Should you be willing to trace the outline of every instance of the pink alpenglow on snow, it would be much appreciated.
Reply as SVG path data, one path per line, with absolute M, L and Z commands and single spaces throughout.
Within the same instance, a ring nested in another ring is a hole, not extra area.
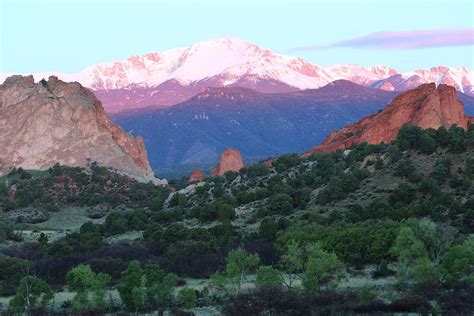
M 109 113 L 115 113 L 152 107 L 156 108 L 172 106 L 187 100 L 207 87 L 243 87 L 266 93 L 281 93 L 297 91 L 301 89 L 316 89 L 336 80 L 344 79 L 363 85 L 387 90 L 404 91 L 422 83 L 433 82 L 452 85 L 459 91 L 468 94 L 474 95 L 473 81 L 474 77 L 472 69 L 465 67 L 433 67 L 429 69 L 421 69 L 401 74 L 395 69 L 382 65 L 376 65 L 368 67 L 349 64 L 336 64 L 328 66 L 313 64 L 299 57 L 281 55 L 253 43 L 235 38 L 219 38 L 202 42 L 186 47 L 173 49 L 162 52 L 153 52 L 139 56 L 133 56 L 123 60 L 89 66 L 78 73 L 69 74 L 55 73 L 42 73 L 34 74 L 36 81 L 54 75 L 65 81 L 76 81 L 93 90 L 103 104 L 105 110 Z M 5 77 L 9 74 L 0 74 L 0 80 Z

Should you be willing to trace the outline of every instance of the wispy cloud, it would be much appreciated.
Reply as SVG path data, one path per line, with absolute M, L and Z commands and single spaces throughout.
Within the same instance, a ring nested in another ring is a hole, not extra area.
M 294 48 L 293 50 L 315 50 L 319 49 L 343 47 L 362 48 L 370 48 L 391 50 L 404 49 L 414 49 L 436 47 L 459 46 L 474 45 L 474 28 L 467 28 L 465 29 L 447 29 L 425 30 L 418 30 L 398 32 L 381 32 L 373 33 L 363 36 L 345 40 L 326 45 L 313 45 Z

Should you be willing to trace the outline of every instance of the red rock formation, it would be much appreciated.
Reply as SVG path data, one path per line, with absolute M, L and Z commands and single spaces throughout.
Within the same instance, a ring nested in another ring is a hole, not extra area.
M 205 175 L 201 170 L 195 169 L 191 174 L 188 181 L 189 183 L 198 182 L 202 181 L 204 179 Z
M 245 166 L 240 155 L 239 151 L 233 148 L 228 148 L 230 149 L 225 150 L 221 155 L 219 164 L 213 167 L 211 171 L 211 176 L 222 176 L 225 172 L 229 171 L 233 171 L 237 172 Z
M 135 138 L 113 123 L 106 114 L 100 102 L 91 91 L 83 87 L 78 83 L 66 83 L 52 76 L 47 81 L 43 80 L 35 84 L 33 77 L 13 76 L 5 80 L 4 84 L 0 85 L 0 149 L 0 174 L 7 172 L 11 167 L 22 167 L 26 169 L 46 169 L 57 163 L 65 165 L 86 167 L 90 161 L 95 161 L 100 165 L 113 169 L 120 173 L 133 177 L 141 181 L 156 181 L 149 164 L 145 147 L 141 138 Z
M 354 144 L 365 142 L 372 144 L 377 144 L 381 142 L 389 142 L 395 139 L 400 128 L 405 124 L 410 124 L 419 126 L 423 128 L 437 128 L 441 126 L 448 128 L 454 123 L 466 130 L 470 121 L 474 121 L 473 117 L 467 116 L 464 112 L 464 105 L 456 98 L 456 91 L 453 87 L 441 84 L 437 88 L 435 83 L 431 83 L 421 85 L 417 88 L 403 93 L 397 96 L 383 111 L 376 113 L 364 118 L 355 124 L 347 126 L 330 134 L 320 145 L 313 148 L 303 155 L 307 156 L 317 152 L 329 152 L 334 150 L 347 148 Z
M 268 159 L 262 162 L 262 166 L 263 164 L 264 166 L 269 168 L 273 167 L 273 165 L 276 160 L 275 158 L 270 158 L 272 159 Z

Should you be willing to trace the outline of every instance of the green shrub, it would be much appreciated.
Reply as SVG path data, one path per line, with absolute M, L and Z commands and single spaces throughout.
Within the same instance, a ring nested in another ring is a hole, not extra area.
M 280 193 L 271 196 L 269 201 L 268 208 L 271 213 L 274 214 L 288 215 L 292 213 L 293 209 L 293 201 L 291 196 L 287 194 L 284 194 Z
M 196 292 L 197 291 L 193 289 L 188 287 L 183 287 L 178 293 L 178 298 L 185 308 L 192 308 L 195 306 L 197 298 Z
M 298 154 L 287 154 L 289 155 L 285 155 L 281 156 L 275 161 L 273 165 L 277 171 L 278 172 L 282 172 L 288 170 L 289 168 L 297 166 L 300 163 L 301 159 Z
M 391 194 L 389 198 L 389 201 L 391 205 L 395 207 L 399 205 L 407 205 L 414 201 L 414 200 L 416 196 L 416 191 L 413 187 L 406 183 L 401 183 Z
M 234 171 L 228 171 L 224 173 L 224 176 L 225 178 L 228 182 L 229 183 L 233 182 L 239 175 L 239 173 Z
M 0 296 L 10 295 L 14 294 L 18 286 L 23 275 L 23 272 L 28 270 L 28 268 L 31 264 L 26 260 L 18 258 L 7 256 L 0 253 L 0 271 L 3 273 L 0 273 Z
M 128 226 L 126 218 L 121 214 L 117 213 L 112 213 L 108 215 L 107 216 L 104 224 L 104 228 L 108 235 L 113 235 L 125 233 L 128 229 Z
M 416 170 L 413 164 L 410 159 L 406 158 L 408 159 L 402 159 L 397 162 L 396 167 L 396 175 L 402 177 L 408 177 L 410 174 L 415 173 Z
M 262 221 L 259 228 L 259 232 L 260 236 L 264 238 L 269 240 L 273 240 L 275 237 L 279 229 L 278 223 L 272 218 L 266 218 L 262 220 Z
M 452 125 L 449 129 L 448 131 L 450 143 L 449 141 L 449 151 L 454 153 L 458 153 L 462 152 L 466 150 L 465 137 L 465 130 L 462 128 L 455 125 Z
M 424 131 L 421 137 L 420 136 L 419 147 L 421 152 L 428 155 L 434 153 L 436 150 L 436 138 L 435 140 L 436 135 L 434 133 L 433 137 Z
M 256 277 L 255 284 L 258 287 L 279 287 L 282 285 L 283 281 L 281 274 L 275 269 L 271 266 L 262 266 L 257 269 L 256 273 Z
M 397 143 L 400 149 L 400 150 L 404 151 L 410 149 L 418 149 L 420 145 L 420 141 L 422 133 L 422 129 L 417 126 L 406 124 L 399 131 L 397 137 Z

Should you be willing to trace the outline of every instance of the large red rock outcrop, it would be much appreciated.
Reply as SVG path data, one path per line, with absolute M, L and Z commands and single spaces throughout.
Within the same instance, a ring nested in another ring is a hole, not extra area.
M 474 118 L 467 116 L 464 112 L 464 105 L 456 98 L 456 91 L 454 87 L 442 84 L 436 87 L 435 83 L 421 84 L 418 88 L 405 92 L 399 95 L 382 111 L 364 118 L 358 122 L 331 133 L 320 145 L 313 148 L 306 153 L 305 156 L 318 152 L 329 152 L 334 150 L 347 148 L 355 144 L 365 142 L 372 144 L 377 144 L 381 142 L 389 142 L 395 139 L 401 127 L 405 124 L 410 124 L 419 126 L 423 128 L 437 128 L 442 126 L 449 128 L 452 124 L 456 124 L 466 130 L 469 122 L 474 122 Z
M 229 171 L 233 171 L 237 172 L 245 166 L 243 162 L 239 151 L 233 148 L 228 148 L 230 149 L 225 150 L 221 155 L 219 164 L 213 167 L 211 171 L 211 176 L 222 176 L 225 172 Z
M 195 169 L 191 174 L 188 180 L 189 183 L 199 182 L 203 180 L 205 176 L 205 175 L 201 170 Z
M 106 114 L 100 102 L 92 92 L 77 83 L 66 83 L 53 76 L 36 84 L 32 76 L 13 76 L 6 79 L 0 88 L 0 174 L 8 172 L 11 167 L 21 167 L 25 169 L 46 169 L 57 163 L 64 165 L 85 167 L 92 161 L 141 181 L 157 181 L 149 164 L 145 147 L 142 138 L 135 138 L 113 123 Z

